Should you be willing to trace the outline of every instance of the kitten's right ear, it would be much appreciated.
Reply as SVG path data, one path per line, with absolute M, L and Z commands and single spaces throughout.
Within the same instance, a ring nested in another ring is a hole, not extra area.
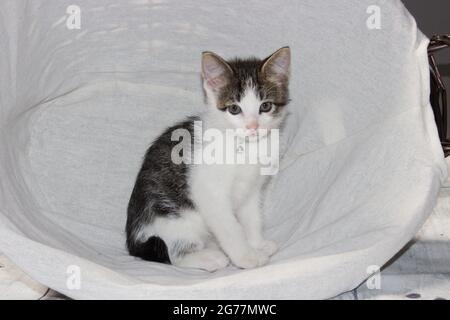
M 205 86 L 206 86 L 215 92 L 227 85 L 233 73 L 231 68 L 226 61 L 216 54 L 212 52 L 202 52 L 202 75 L 204 82 Z

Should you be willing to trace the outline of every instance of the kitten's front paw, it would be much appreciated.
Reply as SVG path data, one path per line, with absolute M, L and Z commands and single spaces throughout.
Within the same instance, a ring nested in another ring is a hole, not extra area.
M 258 249 L 262 251 L 262 252 L 270 257 L 271 256 L 278 250 L 278 246 L 274 241 L 268 240 L 264 240 L 258 247 Z
M 233 264 L 240 268 L 246 269 L 253 268 L 264 265 L 268 262 L 269 258 L 267 255 L 260 251 L 256 250 L 252 248 L 250 248 L 244 252 L 237 257 L 233 258 L 232 259 Z

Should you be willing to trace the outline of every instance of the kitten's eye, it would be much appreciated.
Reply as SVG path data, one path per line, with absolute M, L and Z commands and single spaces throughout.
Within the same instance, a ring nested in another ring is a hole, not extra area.
M 262 103 L 260 107 L 260 111 L 261 113 L 266 112 L 270 112 L 272 109 L 272 103 L 270 102 L 266 102 Z
M 235 115 L 239 114 L 242 111 L 240 107 L 234 104 L 235 105 L 232 105 L 227 108 L 230 114 Z

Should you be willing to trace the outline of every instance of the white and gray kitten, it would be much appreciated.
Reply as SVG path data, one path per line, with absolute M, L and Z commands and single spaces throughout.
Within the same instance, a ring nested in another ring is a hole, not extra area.
M 263 228 L 260 207 L 260 194 L 266 176 L 260 175 L 260 164 L 192 164 L 188 162 L 176 163 L 171 158 L 173 149 L 179 142 L 173 141 L 172 134 L 176 129 L 184 129 L 191 133 L 192 141 L 185 141 L 189 148 L 199 142 L 193 131 L 199 120 L 204 130 L 212 128 L 222 131 L 240 129 L 249 139 L 245 143 L 259 143 L 270 134 L 270 129 L 279 129 L 286 114 L 290 65 L 290 47 L 283 47 L 264 60 L 254 58 L 226 61 L 212 52 L 204 52 L 202 56 L 202 78 L 208 104 L 208 111 L 197 117 L 192 117 L 166 130 L 149 148 L 138 176 L 129 202 L 126 228 L 128 249 L 130 254 L 146 260 L 173 264 L 181 267 L 196 268 L 213 271 L 226 267 L 230 260 L 236 267 L 251 268 L 264 265 L 277 249 L 277 244 L 262 237 Z M 260 136 L 260 128 L 269 130 L 266 136 Z

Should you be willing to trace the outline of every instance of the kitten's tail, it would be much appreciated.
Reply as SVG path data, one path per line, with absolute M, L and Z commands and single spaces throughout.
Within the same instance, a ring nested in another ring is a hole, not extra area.
M 131 255 L 139 257 L 145 260 L 150 261 L 162 263 L 171 264 L 166 243 L 159 237 L 153 236 L 148 238 L 146 242 L 127 241 L 128 249 Z
M 170 260 L 167 246 L 163 239 L 154 235 L 143 241 L 138 237 L 140 226 L 144 225 L 151 222 L 151 214 L 146 212 L 147 205 L 144 192 L 139 191 L 143 189 L 138 183 L 140 182 L 139 177 L 133 191 L 128 206 L 126 228 L 126 234 L 127 238 L 126 243 L 128 250 L 131 255 L 139 257 L 145 260 L 170 264 Z

